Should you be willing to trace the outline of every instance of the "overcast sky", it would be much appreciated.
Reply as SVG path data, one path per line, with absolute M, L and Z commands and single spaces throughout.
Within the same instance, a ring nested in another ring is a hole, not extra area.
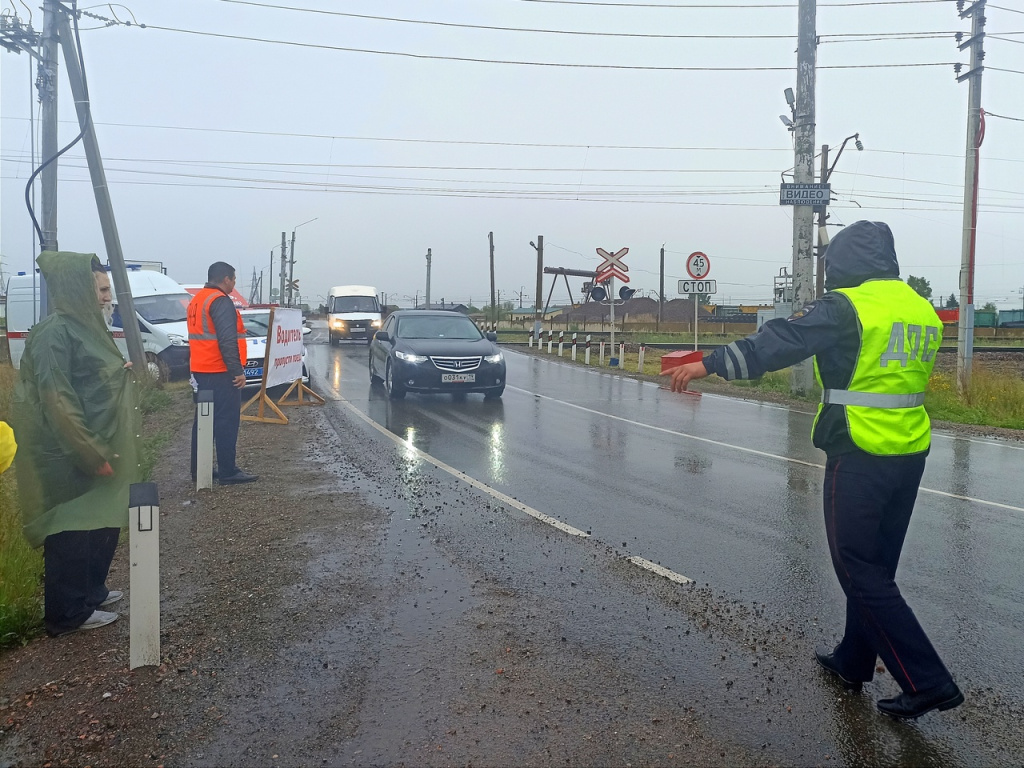
M 657 291 L 660 246 L 666 246 L 666 296 L 675 297 L 687 253 L 699 250 L 709 255 L 722 303 L 770 302 L 773 277 L 792 262 L 792 208 L 778 206 L 779 175 L 793 166 L 792 137 L 778 117 L 789 112 L 782 91 L 795 86 L 796 0 L 663 0 L 649 3 L 554 0 L 282 0 L 277 4 L 220 0 L 132 0 L 114 7 L 81 3 L 92 13 L 148 26 L 112 26 L 84 17 L 81 37 L 94 114 L 126 259 L 160 260 L 180 283 L 203 282 L 209 262 L 225 259 L 237 267 L 241 292 L 248 294 L 253 270 L 267 272 L 283 231 L 295 235 L 300 293 L 314 303 L 336 283 L 369 283 L 403 306 L 425 291 L 427 247 L 432 249 L 431 299 L 483 304 L 489 300 L 488 232 L 494 232 L 497 284 L 503 300 L 534 302 L 536 257 L 529 241 L 544 235 L 547 266 L 596 269 L 596 248 L 626 248 L 633 288 Z M 969 61 L 951 35 L 971 30 L 952 0 L 818 2 L 817 143 L 837 147 L 858 131 L 865 151 L 848 144 L 832 175 L 831 232 L 858 219 L 886 220 L 894 231 L 903 273 L 927 277 L 937 297 L 959 291 L 968 85 L 956 83 L 952 63 Z M 989 0 L 983 106 L 990 114 L 982 150 L 975 303 L 1021 308 L 1024 280 L 1024 12 L 1019 0 Z M 0 51 L 3 271 L 27 270 L 32 256 L 32 228 L 23 200 L 31 165 L 31 113 L 38 118 L 29 57 Z M 106 254 L 80 145 L 61 158 L 57 236 L 62 249 Z M 75 112 L 61 61 L 60 145 L 76 136 Z M 25 3 L 1 0 L 4 10 L 29 18 Z M 40 29 L 39 0 L 26 0 Z M 553 300 L 566 301 L 564 283 Z

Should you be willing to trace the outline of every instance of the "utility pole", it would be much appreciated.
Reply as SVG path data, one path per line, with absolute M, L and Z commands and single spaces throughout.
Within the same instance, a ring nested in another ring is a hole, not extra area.
M 536 245 L 532 241 L 530 244 L 537 252 L 536 300 L 535 307 L 534 336 L 539 339 L 539 334 L 543 321 L 543 314 L 542 305 L 544 256 L 543 255 L 543 235 L 538 235 Z
M 663 242 L 660 252 L 660 269 L 659 296 L 657 326 L 660 331 L 660 325 L 663 320 L 663 311 L 665 291 L 664 283 L 665 273 L 665 246 Z
M 430 296 L 431 264 L 432 257 L 431 248 L 428 248 L 426 255 L 426 288 L 425 299 L 426 309 L 430 310 Z
M 286 275 L 287 253 L 287 245 L 286 232 L 282 231 L 281 236 L 280 276 L 280 285 L 279 290 L 278 303 L 283 306 L 285 301 Z
M 293 298 L 294 294 L 293 281 L 295 258 L 295 229 L 293 229 L 291 237 L 289 253 L 289 270 L 287 287 L 288 291 L 288 307 L 294 306 Z
M 798 184 L 808 184 L 814 181 L 816 52 L 816 0 L 798 0 L 798 19 L 797 75 L 795 105 L 794 145 L 795 149 L 794 182 Z M 793 275 L 794 311 L 808 304 L 814 299 L 813 266 L 813 206 L 799 205 L 794 207 L 793 220 Z M 812 390 L 813 372 L 810 361 L 804 361 L 792 367 L 791 389 L 795 394 L 804 395 Z
M 126 343 L 130 359 L 136 371 L 140 372 L 148 369 L 140 328 L 137 322 L 129 322 L 126 318 L 135 318 L 136 314 L 108 186 L 91 115 L 87 83 L 79 60 L 76 42 L 66 15 L 61 13 L 58 18 L 58 32 L 63 51 L 82 136 L 83 144 L 92 183 L 108 261 L 114 281 L 117 303 L 122 317 Z
M 820 298 L 824 293 L 824 254 L 829 241 L 826 225 L 827 217 L 827 206 L 820 206 L 817 210 L 817 234 L 818 244 L 816 249 L 815 272 L 815 298 Z M 829 156 L 829 148 L 828 144 L 823 144 L 821 150 L 820 180 L 824 183 L 828 182 L 829 172 L 828 160 Z
M 57 188 L 58 162 L 55 158 L 59 150 L 58 143 L 58 48 L 59 0 L 44 0 L 43 6 L 44 16 L 42 41 L 42 60 L 39 65 L 36 83 L 40 101 L 41 143 L 41 156 L 44 162 L 54 160 L 40 172 L 41 202 L 40 223 L 43 234 L 42 251 L 54 251 L 58 250 L 57 235 Z
M 984 120 L 981 105 L 981 93 L 984 53 L 985 0 L 978 0 L 965 9 L 963 0 L 958 0 L 957 7 L 961 18 L 972 17 L 971 38 L 959 44 L 960 51 L 970 47 L 970 70 L 957 78 L 958 83 L 968 79 L 969 86 L 965 173 L 964 205 L 961 266 L 959 278 L 960 303 L 957 352 L 957 381 L 961 394 L 969 392 L 973 361 L 975 249 L 976 243 L 979 174 L 979 150 L 984 137 Z
M 495 288 L 495 276 L 494 249 L 493 232 L 489 232 L 488 237 L 489 242 L 490 264 L 490 280 L 491 302 L 491 318 L 492 322 L 497 322 L 497 310 Z

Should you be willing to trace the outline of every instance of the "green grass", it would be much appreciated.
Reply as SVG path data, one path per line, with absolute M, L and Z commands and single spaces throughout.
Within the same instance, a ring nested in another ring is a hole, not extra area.
M 0 476 L 0 648 L 24 644 L 42 632 L 42 603 L 41 594 L 43 571 L 42 550 L 29 547 L 22 534 L 15 474 L 13 468 Z M 171 437 L 169 430 L 160 430 L 144 438 L 140 458 L 144 479 L 149 479 L 162 450 Z M 164 388 L 150 384 L 143 384 L 139 405 L 145 417 L 168 407 L 173 403 L 172 396 Z M 8 365 L 0 365 L 0 414 L 7 415 L 17 373 Z
M 926 408 L 931 418 L 958 423 L 1017 429 L 1024 429 L 1024 382 L 1019 376 L 988 371 L 976 364 L 972 373 L 971 388 L 967 396 L 963 396 L 958 392 L 954 374 L 933 374 L 926 397 Z

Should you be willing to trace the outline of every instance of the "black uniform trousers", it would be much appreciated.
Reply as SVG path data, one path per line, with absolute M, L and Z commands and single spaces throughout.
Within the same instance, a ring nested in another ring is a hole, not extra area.
M 847 598 L 845 635 L 835 650 L 835 658 L 848 679 L 865 682 L 872 679 L 877 655 L 905 692 L 922 691 L 953 680 L 895 582 L 895 575 L 925 465 L 925 455 L 875 456 L 860 451 L 828 457 L 824 485 L 824 510 L 827 536 L 835 572 Z
M 49 635 L 59 635 L 78 628 L 108 596 L 109 591 L 105 583 L 116 548 L 120 532 L 117 527 L 82 531 L 74 530 L 50 534 L 44 541 L 44 622 Z
M 241 390 L 235 387 L 230 373 L 204 373 L 192 372 L 199 390 L 209 390 L 213 392 L 214 419 L 213 430 L 218 473 L 220 478 L 230 477 L 239 471 L 236 462 L 236 445 L 240 421 L 241 399 Z M 196 411 L 192 428 L 191 471 L 192 478 L 196 478 L 197 454 L 197 433 L 198 411 Z

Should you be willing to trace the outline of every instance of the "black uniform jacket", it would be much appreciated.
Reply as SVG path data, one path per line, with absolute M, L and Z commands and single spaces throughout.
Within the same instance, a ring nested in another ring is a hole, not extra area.
M 707 370 L 729 380 L 758 378 L 766 372 L 785 368 L 815 355 L 824 388 L 847 389 L 852 379 L 859 355 L 861 330 L 857 315 L 849 299 L 832 289 L 857 286 L 869 279 L 899 279 L 899 269 L 891 232 L 885 223 L 859 221 L 840 232 L 828 247 L 825 254 L 826 294 L 787 318 L 767 321 L 756 334 L 715 350 L 703 360 Z M 850 437 L 844 405 L 825 404 L 822 409 L 813 432 L 813 444 L 831 456 L 859 450 Z

